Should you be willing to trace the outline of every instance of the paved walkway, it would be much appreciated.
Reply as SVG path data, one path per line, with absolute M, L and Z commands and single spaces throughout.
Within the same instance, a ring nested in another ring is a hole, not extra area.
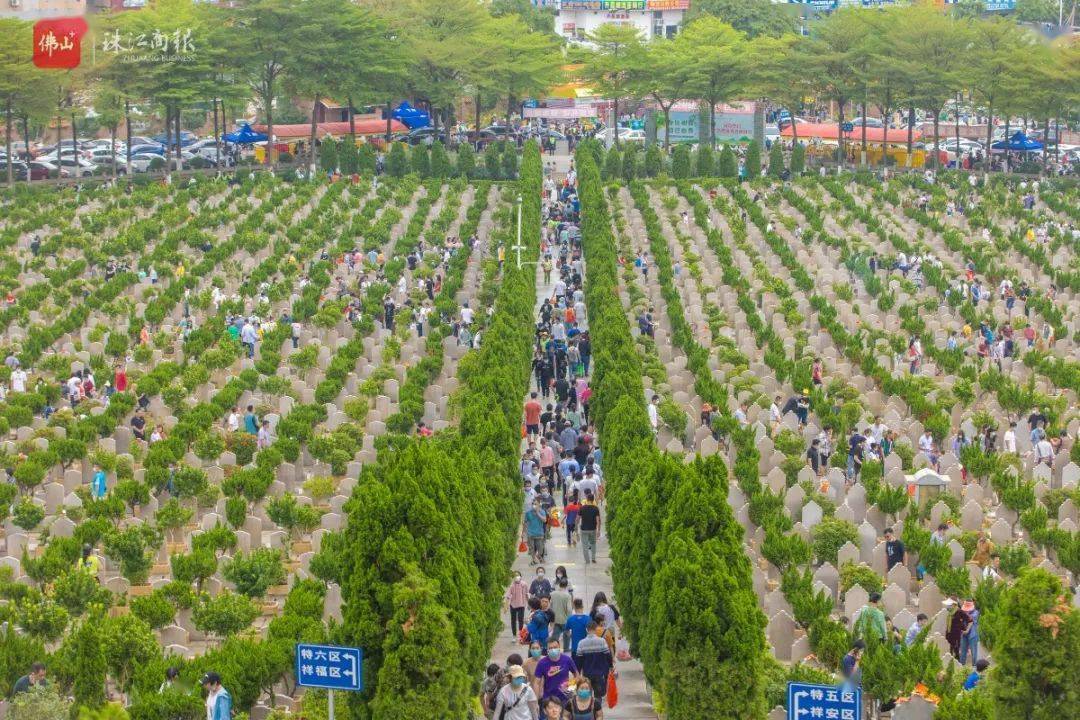
M 552 530 L 552 537 L 547 544 L 548 562 L 544 565 L 547 578 L 554 578 L 556 566 L 564 565 L 575 596 L 582 598 L 588 610 L 596 593 L 602 591 L 618 606 L 618 598 L 614 597 L 609 569 L 611 565 L 606 534 L 606 525 L 602 525 L 597 544 L 597 563 L 585 566 L 580 546 L 571 549 L 565 542 L 565 531 L 560 528 Z M 604 720 L 656 720 L 657 716 L 652 706 L 651 692 L 647 689 L 641 663 L 635 659 L 623 662 L 616 661 L 619 701 L 615 709 L 605 709 Z M 508 609 L 503 608 L 502 617 L 504 626 L 493 650 L 492 661 L 501 665 L 512 652 L 527 656 L 527 647 L 522 645 L 511 635 Z M 513 568 L 521 573 L 527 584 L 534 577 L 536 568 L 530 565 L 528 553 L 518 553 Z M 537 295 L 534 315 L 538 316 L 541 303 L 553 292 L 553 284 L 542 285 L 542 272 L 537 268 Z M 563 165 L 568 166 L 568 157 L 563 155 Z M 545 163 L 550 156 L 544 156 Z

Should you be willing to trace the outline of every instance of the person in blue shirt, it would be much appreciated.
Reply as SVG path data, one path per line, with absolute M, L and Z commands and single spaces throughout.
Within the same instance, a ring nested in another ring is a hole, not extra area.
M 974 671 L 969 674 L 963 684 L 963 690 L 972 690 L 979 684 L 989 666 L 989 661 L 985 659 L 981 659 L 976 662 Z
M 584 612 L 584 606 L 582 598 L 575 598 L 573 602 L 574 613 L 568 617 L 565 626 L 562 641 L 563 647 L 569 647 L 572 655 L 577 653 L 578 643 L 586 637 L 588 624 L 591 620 L 591 616 Z
M 232 714 L 232 699 L 230 693 L 223 687 L 220 675 L 216 672 L 207 672 L 202 678 L 200 683 L 208 693 L 206 703 L 208 720 L 231 720 Z
M 259 430 L 259 424 L 258 419 L 254 411 L 253 405 L 248 405 L 244 420 L 245 431 L 249 434 L 253 435 L 257 435 Z
M 105 472 L 100 465 L 94 465 L 95 471 L 93 478 L 91 490 L 93 498 L 96 500 L 103 498 L 106 494 L 107 490 L 107 477 Z
M 550 633 L 549 628 L 552 617 L 550 611 L 545 608 L 547 602 L 545 598 L 530 597 L 528 603 L 531 613 L 526 628 L 532 641 L 540 644 L 541 648 L 546 647 Z
M 534 500 L 532 507 L 526 512 L 524 517 L 525 533 L 528 545 L 528 549 L 532 557 L 530 564 L 536 565 L 542 562 L 546 553 L 545 544 L 545 533 L 547 521 L 547 514 L 541 506 L 539 500 Z

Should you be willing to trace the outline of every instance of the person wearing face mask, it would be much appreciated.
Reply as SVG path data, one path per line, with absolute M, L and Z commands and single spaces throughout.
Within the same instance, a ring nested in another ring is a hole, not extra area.
M 603 708 L 601 700 L 593 691 L 592 685 L 589 679 L 583 677 L 578 679 L 574 692 L 564 706 L 562 720 L 603 720 Z
M 583 678 L 587 679 L 593 689 L 593 693 L 598 700 L 602 701 L 606 694 L 608 682 L 608 676 L 614 669 L 614 657 L 610 647 L 604 635 L 604 626 L 596 621 L 590 621 L 587 627 L 587 634 L 577 645 L 573 658 L 580 671 Z
M 542 681 L 542 699 L 553 698 L 564 700 L 568 697 L 569 692 L 568 688 L 571 677 L 578 674 L 577 668 L 572 658 L 568 655 L 562 653 L 561 644 L 557 639 L 553 638 L 547 642 L 547 655 L 538 662 L 535 672 L 535 676 Z
M 534 690 L 527 682 L 525 671 L 522 667 L 517 665 L 509 667 L 510 683 L 499 690 L 492 717 L 504 720 L 539 720 L 539 704 Z
M 510 610 L 511 628 L 512 636 L 516 638 L 525 623 L 524 616 L 528 598 L 528 587 L 524 582 L 520 573 L 515 571 L 513 579 L 504 596 Z
M 536 598 L 550 597 L 552 592 L 552 587 L 551 582 L 545 577 L 546 573 L 544 567 L 538 567 L 536 571 L 536 576 L 529 587 L 529 595 Z

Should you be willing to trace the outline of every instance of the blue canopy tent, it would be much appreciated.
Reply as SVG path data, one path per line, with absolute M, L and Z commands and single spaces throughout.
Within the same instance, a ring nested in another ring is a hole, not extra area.
M 991 147 L 992 151 L 1023 152 L 1034 152 L 1043 150 L 1043 144 L 1037 141 L 1031 140 L 1021 131 L 1017 131 L 1008 141 L 1000 140 L 992 143 Z
M 430 124 L 430 116 L 422 110 L 412 107 L 407 101 L 403 101 L 391 114 L 392 118 L 399 121 L 411 130 L 416 128 L 425 127 Z
M 250 144 L 268 141 L 268 136 L 264 133 L 259 133 L 253 130 L 246 122 L 240 129 L 235 132 L 226 134 L 222 137 L 226 142 L 236 144 Z

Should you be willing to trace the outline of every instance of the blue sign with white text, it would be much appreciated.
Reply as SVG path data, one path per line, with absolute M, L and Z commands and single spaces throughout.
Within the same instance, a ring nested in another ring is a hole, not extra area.
M 787 697 L 787 720 L 862 720 L 861 689 L 842 686 L 831 686 L 789 682 Z
M 363 690 L 362 673 L 362 649 L 320 645 L 296 644 L 296 683 L 301 686 L 335 690 L 358 691 Z

